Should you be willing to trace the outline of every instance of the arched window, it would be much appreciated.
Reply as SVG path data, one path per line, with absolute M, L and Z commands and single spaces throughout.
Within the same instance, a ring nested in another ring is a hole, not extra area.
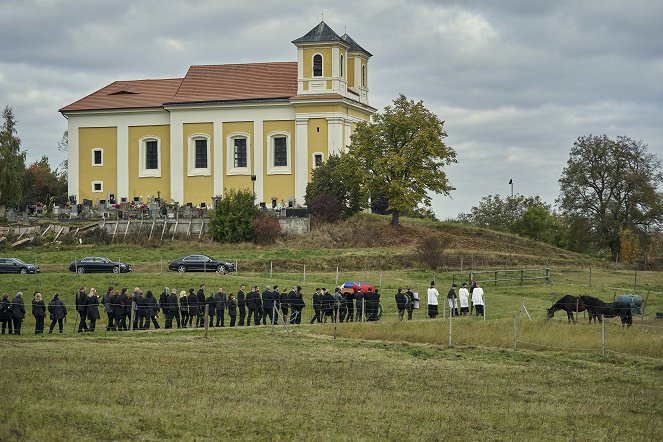
M 313 76 L 315 77 L 319 77 L 323 76 L 323 60 L 322 55 L 318 54 L 315 54 L 313 58 Z
M 188 156 L 188 176 L 208 176 L 211 174 L 210 159 L 210 137 L 206 134 L 194 134 L 189 137 Z
M 160 138 L 155 136 L 146 136 L 139 139 L 139 177 L 161 177 L 161 171 Z
M 362 87 L 366 87 L 366 65 L 362 65 L 361 76 L 361 83 Z
M 340 55 L 340 77 L 343 78 L 344 74 L 344 56 L 342 55 Z

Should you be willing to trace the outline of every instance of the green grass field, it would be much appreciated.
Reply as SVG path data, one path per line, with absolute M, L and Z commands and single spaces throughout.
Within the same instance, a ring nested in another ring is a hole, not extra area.
M 341 269 L 339 280 L 363 280 L 382 285 L 384 316 L 379 323 L 307 325 L 272 330 L 268 327 L 210 329 L 207 339 L 202 329 L 107 334 L 103 317 L 94 334 L 76 334 L 73 306 L 63 334 L 35 336 L 33 316 L 28 315 L 22 337 L 3 335 L 0 344 L 5 381 L 0 384 L 0 393 L 6 403 L 0 440 L 290 440 L 294 439 L 351 440 L 550 440 L 593 439 L 662 440 L 663 436 L 663 321 L 654 319 L 655 311 L 663 311 L 663 274 L 593 268 L 590 287 L 588 268 L 553 268 L 550 283 L 485 284 L 487 320 L 467 316 L 453 321 L 453 345 L 449 347 L 449 320 L 425 318 L 425 308 L 415 312 L 415 321 L 398 322 L 393 295 L 396 288 L 411 285 L 423 298 L 433 273 L 414 270 L 349 272 Z M 206 282 L 208 293 L 222 285 L 230 293 L 241 285 L 303 285 L 305 297 L 304 321 L 312 314 L 310 293 L 317 286 L 334 287 L 336 272 L 294 273 L 242 272 L 236 275 L 135 272 L 121 275 L 75 274 L 50 269 L 39 275 L 0 275 L 0 292 L 23 291 L 27 306 L 38 289 L 48 302 L 56 291 L 71 305 L 77 286 L 95 287 L 101 293 L 109 286 L 149 289 L 158 294 L 164 286 L 186 289 Z M 587 324 L 580 313 L 579 324 L 567 324 L 565 314 L 559 312 L 554 321 L 545 321 L 545 309 L 563 294 L 592 294 L 608 301 L 616 294 L 636 292 L 648 300 L 645 318 L 635 317 L 633 328 L 623 329 L 614 318 L 606 323 L 606 355 L 601 354 L 601 325 Z M 442 295 L 447 292 L 453 274 L 438 271 L 435 276 Z M 48 255 L 52 265 L 69 264 L 70 250 Z M 162 251 L 127 248 L 127 256 L 158 256 Z M 513 313 L 518 315 L 518 352 L 513 351 Z M 523 300 L 533 320 L 519 316 Z

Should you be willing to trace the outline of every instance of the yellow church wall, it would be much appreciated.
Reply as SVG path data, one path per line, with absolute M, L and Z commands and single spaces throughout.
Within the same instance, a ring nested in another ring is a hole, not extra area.
M 191 202 L 195 207 L 203 201 L 210 206 L 214 193 L 213 189 L 214 157 L 213 123 L 187 123 L 183 124 L 183 144 L 184 148 L 183 159 L 183 173 L 184 199 L 183 204 Z M 211 172 L 209 176 L 188 176 L 189 141 L 189 137 L 195 134 L 203 134 L 208 136 L 209 152 L 208 164 Z
M 164 201 L 170 200 L 170 126 L 166 125 L 161 125 L 157 126 L 133 126 L 128 128 L 129 174 L 129 197 L 131 201 L 135 196 L 141 196 L 145 199 L 149 196 L 156 196 L 158 191 Z M 160 141 L 160 146 L 159 157 L 161 164 L 161 177 L 139 177 L 140 147 L 141 137 L 157 137 Z
M 107 200 L 109 193 L 113 193 L 117 196 L 117 127 L 88 127 L 79 129 L 79 203 L 85 199 L 94 200 Z M 102 166 L 93 166 L 92 150 L 96 148 L 102 148 Z M 92 184 L 95 180 L 103 182 L 102 192 L 92 192 Z
M 342 112 L 346 113 L 347 107 L 336 104 L 322 105 L 318 104 L 314 105 L 300 104 L 295 105 L 295 113 L 311 113 L 334 112 Z
M 346 68 L 347 75 L 348 87 L 353 87 L 355 86 L 354 77 L 354 71 L 355 57 L 348 57 L 347 64 L 347 70 Z
M 308 120 L 308 162 L 309 180 L 311 179 L 313 164 L 313 154 L 320 151 L 323 155 L 323 161 L 326 161 L 328 157 L 328 124 L 326 119 L 322 118 Z
M 263 138 L 263 142 L 264 150 L 263 154 L 264 162 L 264 198 L 269 207 L 271 203 L 271 198 L 275 196 L 280 204 L 282 200 L 286 205 L 289 197 L 295 197 L 295 177 L 294 173 L 295 167 L 294 161 L 295 155 L 295 121 L 264 121 L 263 126 L 264 133 Z M 290 134 L 290 155 L 288 159 L 291 171 L 291 174 L 267 175 L 268 167 L 268 150 L 271 146 L 269 136 L 271 132 L 285 132 Z
M 224 175 L 223 182 L 224 191 L 228 189 L 249 190 L 253 190 L 253 184 L 250 177 L 254 172 L 253 168 L 254 154 L 254 125 L 252 121 L 245 121 L 243 122 L 224 122 L 223 125 L 223 171 Z M 228 157 L 228 136 L 234 133 L 241 133 L 248 134 L 249 138 L 247 147 L 249 156 L 248 166 L 250 171 L 249 175 L 227 175 L 227 165 L 235 159 L 232 156 Z
M 323 77 L 332 77 L 332 49 L 329 47 L 320 47 L 318 48 L 306 48 L 303 50 L 304 70 L 304 77 L 310 78 L 313 76 L 312 65 L 313 61 L 313 57 L 317 52 L 323 56 Z

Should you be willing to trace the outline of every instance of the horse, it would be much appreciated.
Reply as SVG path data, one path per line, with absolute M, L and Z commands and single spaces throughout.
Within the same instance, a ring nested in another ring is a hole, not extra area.
M 622 326 L 626 326 L 630 327 L 632 324 L 632 314 L 629 304 L 621 301 L 606 303 L 599 299 L 591 296 L 581 296 L 580 298 L 586 306 L 588 313 L 589 311 L 590 323 L 593 318 L 595 323 L 598 318 L 606 317 L 610 318 L 619 316 L 621 320 Z
M 558 310 L 562 310 L 566 311 L 569 323 L 573 321 L 575 324 L 575 319 L 573 315 L 574 312 L 580 312 L 585 311 L 586 307 L 581 298 L 571 295 L 565 295 L 554 303 L 547 311 L 547 315 L 548 319 L 554 318 L 554 313 Z
M 590 324 L 593 320 L 595 324 L 599 318 L 600 320 L 599 306 L 606 304 L 598 298 L 587 295 L 581 295 L 580 297 L 581 301 L 585 304 L 589 319 Z

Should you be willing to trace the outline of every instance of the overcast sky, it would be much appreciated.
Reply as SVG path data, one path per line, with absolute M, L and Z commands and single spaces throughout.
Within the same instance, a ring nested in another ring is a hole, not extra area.
M 510 194 L 509 179 L 513 178 L 515 193 L 538 195 L 552 204 L 560 191 L 557 182 L 575 138 L 588 134 L 624 135 L 649 143 L 649 149 L 663 159 L 663 2 L 652 0 L 610 1 L 555 0 L 437 1 L 362 0 L 326 2 L 293 0 L 232 2 L 228 1 L 0 0 L 0 106 L 11 105 L 19 122 L 18 131 L 30 163 L 47 154 L 55 166 L 64 158 L 55 148 L 67 124 L 58 109 L 116 80 L 183 77 L 190 65 L 269 61 L 296 61 L 296 48 L 289 42 L 305 34 L 320 21 L 322 11 L 326 23 L 340 35 L 347 26 L 347 33 L 374 55 L 369 70 L 370 103 L 380 110 L 400 93 L 423 102 L 446 122 L 447 142 L 456 150 L 459 163 L 447 168 L 454 191 L 450 197 L 435 196 L 433 208 L 442 220 L 467 211 L 486 194 Z

